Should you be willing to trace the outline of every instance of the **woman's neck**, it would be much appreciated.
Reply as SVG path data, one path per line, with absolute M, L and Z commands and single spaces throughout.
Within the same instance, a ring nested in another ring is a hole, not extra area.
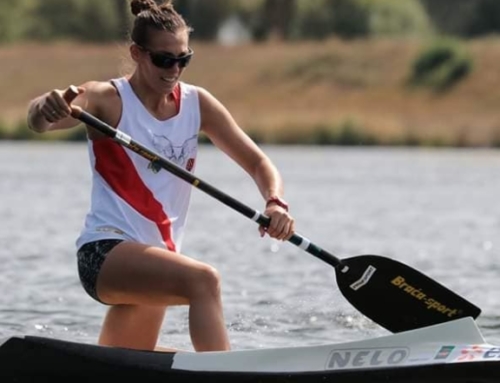
M 127 78 L 134 92 L 148 110 L 155 114 L 163 114 L 166 107 L 173 103 L 173 98 L 171 92 L 167 94 L 165 93 L 159 92 L 153 88 L 148 86 L 146 82 L 140 78 L 140 74 L 137 72 L 133 72 L 135 73 Z

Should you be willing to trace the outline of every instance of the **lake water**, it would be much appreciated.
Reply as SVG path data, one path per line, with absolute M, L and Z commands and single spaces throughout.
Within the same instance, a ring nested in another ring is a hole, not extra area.
M 279 167 L 285 180 L 286 194 L 299 233 L 341 258 L 362 254 L 380 254 L 400 261 L 418 269 L 479 306 L 483 311 L 477 322 L 488 342 L 500 344 L 500 209 L 500 151 L 476 150 L 308 147 L 276 147 L 264 146 L 265 150 Z M 89 203 L 90 175 L 85 144 L 2 142 L 0 146 L 0 338 L 22 334 L 39 335 L 95 343 L 106 308 L 88 297 L 80 286 L 77 276 L 74 241 L 80 230 Z M 366 319 L 347 302 L 338 289 L 333 268 L 293 245 L 259 237 L 255 223 L 199 190 L 193 190 L 193 200 L 183 252 L 213 265 L 221 272 L 225 314 L 233 349 L 311 345 L 356 340 L 388 334 L 386 330 Z M 200 178 L 254 208 L 261 210 L 263 203 L 250 177 L 213 147 L 205 146 L 200 149 L 197 173 Z M 168 309 L 160 341 L 162 345 L 190 349 L 186 308 Z

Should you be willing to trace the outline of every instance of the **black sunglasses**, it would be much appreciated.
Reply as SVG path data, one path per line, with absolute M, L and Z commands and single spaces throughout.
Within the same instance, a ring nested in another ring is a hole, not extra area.
M 173 67 L 178 63 L 180 68 L 185 68 L 189 63 L 194 53 L 194 52 L 190 47 L 188 53 L 185 54 L 179 57 L 176 57 L 168 53 L 154 52 L 142 46 L 138 45 L 141 49 L 148 53 L 151 59 L 151 62 L 157 67 L 165 69 L 169 69 Z

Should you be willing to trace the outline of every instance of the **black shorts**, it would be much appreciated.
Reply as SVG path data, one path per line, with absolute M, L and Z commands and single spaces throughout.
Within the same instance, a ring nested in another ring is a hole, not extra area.
M 78 270 L 80 281 L 84 289 L 92 298 L 101 303 L 104 304 L 98 297 L 96 289 L 97 278 L 106 256 L 114 247 L 124 241 L 117 239 L 106 239 L 84 244 L 77 252 L 77 258 Z

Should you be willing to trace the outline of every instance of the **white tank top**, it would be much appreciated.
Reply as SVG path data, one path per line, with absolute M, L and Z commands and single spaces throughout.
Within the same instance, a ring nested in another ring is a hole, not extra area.
M 147 160 L 109 138 L 87 140 L 92 174 L 92 191 L 89 211 L 86 216 L 84 226 L 76 242 L 77 249 L 87 242 L 105 239 L 121 239 L 143 243 L 176 251 L 180 251 L 186 222 L 192 186 L 188 183 L 165 170 L 156 168 Z M 151 115 L 136 95 L 125 77 L 112 80 L 121 97 L 122 103 L 122 115 L 117 129 L 129 135 L 132 139 L 191 172 L 195 169 L 200 123 L 200 110 L 197 87 L 180 82 L 173 93 L 178 106 L 177 115 L 164 121 L 160 121 Z

